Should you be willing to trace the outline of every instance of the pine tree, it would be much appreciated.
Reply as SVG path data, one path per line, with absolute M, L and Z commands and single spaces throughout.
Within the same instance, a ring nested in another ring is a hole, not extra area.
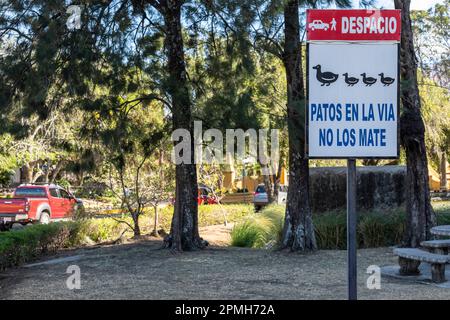
M 287 92 L 287 114 L 289 145 L 288 161 L 289 165 L 289 186 L 286 206 L 285 219 L 281 243 L 282 247 L 294 251 L 313 250 L 317 249 L 309 197 L 309 165 L 308 160 L 305 156 L 305 123 L 306 97 L 302 59 L 302 48 L 300 38 L 301 30 L 299 13 L 300 3 L 304 6 L 327 5 L 334 3 L 339 7 L 350 7 L 350 2 L 345 0 L 333 1 L 326 1 L 322 3 L 294 0 L 282 1 L 275 1 L 263 2 L 263 6 L 257 6 L 261 11 L 260 20 L 262 27 L 256 35 L 257 43 L 265 50 L 273 54 L 282 60 L 286 72 Z M 284 31 L 283 37 L 278 35 L 280 29 Z M 361 5 L 368 5 L 364 1 Z
M 401 10 L 402 21 L 401 52 L 400 64 L 402 113 L 400 121 L 400 134 L 401 142 L 406 151 L 407 165 L 406 198 L 407 226 L 405 234 L 404 245 L 411 247 L 416 247 L 420 246 L 420 242 L 429 239 L 431 235 L 430 232 L 431 227 L 435 225 L 435 215 L 431 206 L 428 179 L 428 168 L 427 155 L 425 143 L 425 128 L 421 114 L 421 101 L 418 88 L 417 79 L 417 63 L 416 63 L 410 14 L 410 0 L 395 0 L 395 8 Z
M 20 115 L 26 118 L 35 113 L 42 119 L 46 119 L 53 108 L 79 108 L 91 114 L 91 121 L 95 122 L 96 117 L 105 116 L 124 106 L 138 105 L 156 100 L 170 110 L 173 130 L 183 128 L 192 132 L 192 104 L 187 81 L 181 19 L 183 0 L 144 1 L 82 1 L 80 26 L 70 30 L 66 24 L 68 17 L 66 1 L 33 1 L 12 0 L 1 2 L 0 37 L 12 40 L 11 48 L 1 48 L 8 53 L 0 61 L 2 83 L 0 87 L 1 106 L 5 111 L 15 104 Z M 198 234 L 197 199 L 197 181 L 195 163 L 176 165 L 176 202 L 169 244 L 174 250 L 189 250 L 203 247 L 204 243 Z M 11 121 L 2 125 L 3 131 L 19 132 L 21 117 L 11 117 Z M 50 104 L 51 96 L 66 96 L 63 106 Z M 144 72 L 148 75 L 143 82 L 138 76 L 130 80 L 129 75 L 131 69 L 137 74 Z M 128 94 L 141 93 L 129 100 Z M 165 46 L 159 46 L 162 38 Z

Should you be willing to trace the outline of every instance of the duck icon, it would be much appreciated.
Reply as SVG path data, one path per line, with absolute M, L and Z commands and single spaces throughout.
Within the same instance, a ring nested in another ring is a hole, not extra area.
M 383 82 L 384 86 L 388 86 L 392 84 L 395 80 L 395 79 L 390 77 L 386 77 L 385 78 L 384 73 L 380 73 L 379 76 L 381 77 L 380 80 L 382 84 Z
M 332 83 L 336 81 L 338 78 L 338 74 L 337 74 L 330 72 L 322 72 L 321 69 L 321 65 L 319 64 L 315 66 L 314 65 L 313 69 L 317 70 L 316 77 L 318 81 L 322 83 L 321 86 L 325 86 L 324 85 L 328 86 Z
M 364 77 L 363 78 L 362 80 L 365 85 L 366 83 L 366 86 L 372 86 L 375 82 L 376 84 L 377 79 L 372 77 L 367 77 L 365 72 L 360 75 Z
M 349 77 L 347 72 L 342 75 L 346 78 L 344 78 L 345 83 L 349 84 L 347 85 L 349 86 L 353 86 L 359 82 L 359 79 L 354 77 Z

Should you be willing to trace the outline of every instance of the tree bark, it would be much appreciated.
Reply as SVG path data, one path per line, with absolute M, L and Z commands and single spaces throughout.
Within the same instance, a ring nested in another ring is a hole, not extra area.
M 278 165 L 277 172 L 272 175 L 273 183 L 273 197 L 278 203 L 278 196 L 280 192 L 280 184 L 281 166 L 281 160 L 280 163 Z
M 181 128 L 187 129 L 193 138 L 192 108 L 188 90 L 182 34 L 181 17 L 181 9 L 182 1 L 172 0 L 158 2 L 160 3 L 159 10 L 164 18 L 166 35 L 165 38 L 165 49 L 167 54 L 169 79 L 167 88 L 172 100 L 172 118 L 173 130 Z M 200 238 L 198 228 L 197 179 L 196 165 L 194 163 L 194 152 L 192 152 L 191 161 L 189 164 L 183 163 L 176 166 L 176 199 L 170 235 L 166 241 L 169 247 L 177 251 L 188 250 L 192 250 L 204 247 L 204 241 Z M 191 139 L 191 150 L 194 150 L 194 139 Z
M 133 225 L 133 229 L 134 237 L 139 237 L 141 234 L 139 223 L 139 212 L 134 212 L 132 213 Z
M 50 160 L 49 162 L 48 160 L 43 163 L 47 166 L 45 171 L 44 172 L 43 177 L 44 175 L 44 183 L 49 183 L 49 179 L 50 171 L 49 164 Z
M 156 236 L 157 236 L 158 233 L 157 232 L 158 223 L 159 219 L 159 215 L 158 204 L 157 202 L 154 208 L 154 215 L 155 213 L 154 220 L 154 226 L 152 234 Z
M 52 183 L 55 181 L 58 175 L 62 169 L 65 162 L 64 160 L 59 160 L 57 164 L 55 169 L 53 171 L 50 176 L 49 182 Z M 83 175 L 81 172 L 81 176 Z M 78 184 L 81 185 L 81 183 Z
M 266 173 L 263 177 L 265 188 L 267 195 L 268 199 L 268 203 L 271 204 L 275 201 L 273 183 L 272 185 L 271 177 L 272 177 L 270 165 L 265 167 Z
M 33 170 L 32 165 L 31 167 L 28 163 L 22 166 L 21 177 L 21 183 L 30 183 L 32 182 Z
M 395 8 L 401 10 L 402 24 L 400 69 L 401 79 L 401 99 L 403 111 L 400 121 L 401 132 L 400 133 L 401 142 L 406 151 L 407 165 L 406 203 L 407 221 L 403 246 L 416 247 L 420 246 L 420 242 L 430 238 L 430 228 L 435 225 L 435 216 L 430 203 L 430 194 L 428 178 L 428 167 L 425 142 L 425 128 L 421 114 L 421 104 L 417 82 L 417 65 L 415 55 L 410 15 L 410 0 L 395 0 Z
M 283 62 L 286 70 L 287 84 L 287 101 L 289 148 L 289 185 L 285 216 L 285 221 L 282 238 L 282 248 L 288 248 L 293 251 L 304 250 L 315 250 L 317 248 L 309 200 L 309 168 L 308 159 L 305 158 L 305 112 L 306 104 L 302 69 L 301 66 L 301 47 L 299 35 L 299 5 L 298 0 L 289 0 L 284 8 L 284 29 L 285 37 Z
M 280 186 L 280 178 L 282 171 L 283 162 L 280 158 L 280 161 L 278 165 L 277 172 L 274 174 L 273 175 L 274 187 L 273 194 L 274 200 L 275 198 L 278 203 L 279 190 Z
M 447 189 L 447 155 L 446 150 L 442 150 L 442 152 L 440 164 L 440 189 L 444 191 L 448 190 Z

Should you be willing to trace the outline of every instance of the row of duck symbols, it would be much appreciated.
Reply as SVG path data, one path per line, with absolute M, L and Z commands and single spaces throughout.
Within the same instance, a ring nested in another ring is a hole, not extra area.
M 320 63 L 312 68 L 316 70 L 316 77 L 319 82 L 322 83 L 321 86 L 328 86 L 332 83 L 336 82 L 339 77 L 339 75 L 335 73 L 329 71 L 323 72 Z M 360 79 L 353 76 L 349 76 L 348 72 L 343 74 L 345 83 L 349 86 L 353 86 L 358 83 Z M 367 86 L 371 86 L 375 84 L 378 79 L 367 75 L 366 73 L 362 73 L 362 82 Z M 395 79 L 384 75 L 384 72 L 377 75 L 380 76 L 380 81 L 384 86 L 388 86 L 395 82 Z

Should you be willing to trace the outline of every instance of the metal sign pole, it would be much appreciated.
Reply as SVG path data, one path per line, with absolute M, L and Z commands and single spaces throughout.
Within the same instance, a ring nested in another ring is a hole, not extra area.
M 357 248 L 356 229 L 357 225 L 356 206 L 356 187 L 357 183 L 356 176 L 356 159 L 348 159 L 347 162 L 347 241 L 348 275 L 348 300 L 357 300 Z

